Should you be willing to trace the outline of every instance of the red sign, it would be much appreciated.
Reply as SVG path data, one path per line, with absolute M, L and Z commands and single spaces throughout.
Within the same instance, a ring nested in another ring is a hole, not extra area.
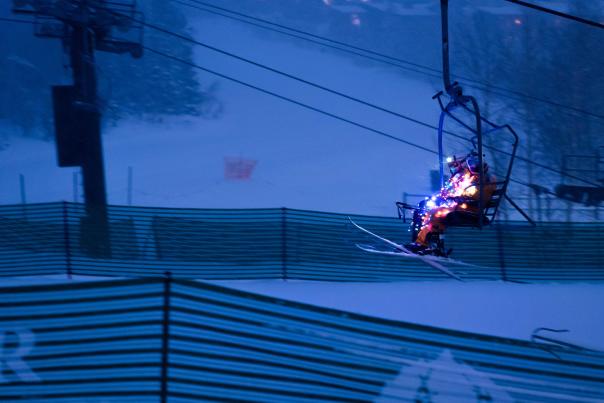
M 256 160 L 247 159 L 239 157 L 224 157 L 224 175 L 225 179 L 232 180 L 249 180 L 254 169 L 257 163 Z

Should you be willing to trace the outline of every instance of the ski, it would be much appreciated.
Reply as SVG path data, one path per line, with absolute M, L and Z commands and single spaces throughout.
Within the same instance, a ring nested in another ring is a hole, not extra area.
M 396 251 L 381 250 L 370 245 L 358 244 L 354 244 L 360 249 L 372 253 L 389 255 L 402 257 L 403 258 L 416 258 L 420 256 L 411 252 L 407 253 L 400 250 Z M 482 268 L 480 266 L 445 257 L 436 256 L 430 255 L 422 255 L 422 257 L 436 262 L 451 264 L 472 268 Z
M 405 255 L 404 257 L 415 258 L 453 278 L 459 281 L 463 281 L 461 278 L 438 262 L 430 258 L 434 256 L 425 256 L 412 253 L 402 245 L 396 243 L 388 239 L 374 233 L 359 225 L 348 216 L 348 219 L 352 225 L 361 231 L 391 246 L 400 251 L 399 256 Z M 386 252 L 385 254 L 396 253 L 398 252 L 379 251 L 376 249 L 369 248 L 363 249 L 360 245 L 356 245 L 361 249 L 374 253 Z

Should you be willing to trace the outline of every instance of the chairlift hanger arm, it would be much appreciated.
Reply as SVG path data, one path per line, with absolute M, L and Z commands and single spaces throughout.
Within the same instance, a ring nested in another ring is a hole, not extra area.
M 474 135 L 471 139 L 472 143 L 478 154 L 479 176 L 478 216 L 478 227 L 483 228 L 483 217 L 486 218 L 484 195 L 485 179 L 485 174 L 483 156 L 483 123 L 492 128 L 488 132 L 500 129 L 505 129 L 510 132 L 514 138 L 510 159 L 501 191 L 501 195 L 492 213 L 492 219 L 496 215 L 501 198 L 508 200 L 531 224 L 535 225 L 533 220 L 517 205 L 507 195 L 507 190 L 511 174 L 512 166 L 517 152 L 518 142 L 518 137 L 514 130 L 509 125 L 499 126 L 482 117 L 477 100 L 473 96 L 463 95 L 462 89 L 456 81 L 451 84 L 449 51 L 450 47 L 448 31 L 448 0 L 440 0 L 441 12 L 442 44 L 443 76 L 444 90 L 451 99 L 445 106 L 442 100 L 443 91 L 436 94 L 433 98 L 437 99 L 441 109 L 438 132 L 439 163 L 440 167 L 441 187 L 444 186 L 444 160 L 443 143 L 444 121 L 447 116 L 451 118 Z M 474 115 L 475 119 L 475 127 L 473 128 L 452 114 L 453 109 L 460 106 L 466 111 Z M 488 209 L 489 202 L 486 203 Z
M 440 0 L 441 10 L 441 16 L 442 38 L 442 50 L 443 72 L 443 78 L 445 90 L 448 94 L 451 87 L 450 74 L 449 51 L 448 26 L 448 0 Z
M 443 79 L 445 90 L 452 99 L 454 104 L 464 104 L 468 101 L 472 103 L 474 109 L 476 120 L 476 131 L 478 138 L 479 167 L 480 173 L 479 201 L 478 205 L 479 215 L 482 216 L 483 211 L 484 175 L 482 162 L 482 150 L 481 119 L 479 109 L 477 102 L 474 97 L 463 97 L 461 88 L 455 83 L 451 85 L 450 74 L 449 47 L 448 24 L 448 0 L 440 0 L 441 10 L 442 44 L 443 74 Z M 439 162 L 441 181 L 441 187 L 444 186 L 444 157 L 442 139 L 444 120 L 444 116 L 442 113 L 439 122 L 439 137 L 438 141 L 439 147 Z M 439 95 L 437 94 L 438 101 L 442 109 L 442 103 Z M 447 113 L 451 103 L 443 110 Z M 482 227 L 482 220 L 479 220 L 479 226 Z

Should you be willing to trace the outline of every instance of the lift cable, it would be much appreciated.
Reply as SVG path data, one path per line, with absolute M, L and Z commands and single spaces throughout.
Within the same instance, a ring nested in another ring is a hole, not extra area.
M 193 62 L 166 53 L 144 45 L 144 49 L 159 56 L 178 62 L 233 82 L 271 96 L 321 114 L 383 136 L 387 138 L 391 139 L 436 155 L 439 153 L 436 150 L 405 140 L 384 132 L 318 108 L 301 102 L 249 83 L 213 70 L 211 70 Z M 509 179 L 513 182 L 531 188 L 535 185 L 518 180 Z
M 438 78 L 442 77 L 442 71 L 428 66 L 391 56 L 315 34 L 276 23 L 222 7 L 217 6 L 198 0 L 187 0 L 197 5 L 190 4 L 180 0 L 171 0 L 174 2 L 203 11 L 242 22 L 257 27 L 300 39 L 361 57 L 432 77 Z M 579 108 L 507 88 L 456 75 L 457 79 L 465 86 L 477 89 L 484 92 L 489 91 L 500 96 L 516 100 L 524 98 L 593 117 L 604 120 L 604 115 L 592 112 Z M 224 12 L 230 13 L 234 15 L 223 14 Z M 257 21 L 263 24 L 259 24 L 251 21 Z M 271 28 L 273 25 L 279 29 Z M 286 32 L 280 29 L 292 31 Z M 328 44 L 332 43 L 338 46 Z M 233 16 L 239 16 L 243 18 Z
M 191 67 L 201 70 L 219 77 L 236 83 L 263 93 L 280 99 L 313 111 L 336 119 L 364 129 L 388 138 L 397 141 L 433 154 L 437 154 L 437 152 L 429 148 L 400 138 L 351 120 L 321 109 L 301 102 L 249 83 L 213 70 L 207 68 L 187 60 L 163 52 L 143 45 L 145 50 L 166 58 L 188 65 Z
M 438 129 L 438 127 L 411 117 L 355 97 L 324 86 L 297 76 L 285 72 L 280 70 L 224 50 L 189 37 L 143 21 L 136 21 L 148 27 L 163 33 L 167 34 L 213 51 L 271 72 L 321 90 L 361 104 L 369 107 L 412 122 L 419 125 L 432 129 Z M 447 132 L 448 134 L 470 141 L 469 139 L 452 132 Z
M 438 127 L 400 113 L 371 103 L 309 81 L 282 71 L 242 57 L 207 44 L 186 36 L 143 21 L 135 20 L 140 23 L 148 27 L 164 33 L 209 49 L 245 62 L 264 69 L 322 90 L 327 92 L 361 104 L 406 120 L 430 129 L 438 130 Z M 564 176 L 595 186 L 599 185 L 580 177 L 560 171 L 543 164 L 541 164 L 526 158 L 518 156 L 517 158 L 525 162 Z M 471 142 L 472 140 L 466 137 L 450 131 L 443 131 L 452 136 Z M 510 156 L 509 152 L 490 146 L 485 146 L 485 148 Z
M 423 150 L 433 153 L 438 153 L 426 147 L 411 142 L 359 123 L 319 109 L 255 86 L 230 77 L 224 76 L 217 72 L 211 71 L 193 63 L 161 52 L 150 48 L 145 47 L 145 49 L 168 58 L 188 64 L 192 67 L 200 69 L 229 80 L 237 82 L 243 85 L 296 104 L 305 108 L 310 109 L 322 114 L 327 115 L 365 129 L 372 132 Z M 417 124 L 431 129 L 438 130 L 438 127 L 411 117 L 404 115 L 339 92 L 288 74 L 235 55 L 232 56 L 236 58 L 270 70 L 288 77 L 313 86 L 382 111 L 402 118 Z M 176 33 L 132 17 L 127 17 L 136 22 L 169 35 L 197 44 L 230 56 L 229 52 L 209 46 L 184 35 Z M 580 177 L 560 171 L 543 164 L 518 156 L 517 158 L 525 162 L 561 175 L 595 186 L 599 185 Z M 446 133 L 470 142 L 472 140 L 452 132 L 447 131 Z M 490 146 L 486 148 L 508 155 L 508 152 Z
M 604 29 L 604 24 L 602 23 L 587 19 L 577 16 L 565 13 L 552 9 L 541 6 L 528 2 L 520 0 L 503 0 L 505 1 L 546 13 L 571 20 L 597 28 Z
M 239 17 L 196 5 L 190 4 L 180 0 L 171 0 L 175 3 L 181 4 L 188 7 L 237 21 L 263 29 L 306 41 L 325 47 L 348 53 L 371 60 L 397 67 L 402 69 L 437 78 L 441 76 L 440 71 L 431 67 L 425 66 L 380 54 L 376 52 L 359 48 L 359 51 L 354 50 L 354 46 L 342 43 L 339 43 L 338 46 L 329 44 L 330 40 L 326 39 L 319 40 L 310 38 L 310 32 L 303 35 L 294 33 L 253 22 L 247 19 Z M 358 52 L 360 51 L 374 54 L 377 56 L 371 56 L 368 54 Z M 282 28 L 287 30 L 296 31 L 292 28 Z M 397 63 L 388 61 L 387 59 L 393 59 Z M 429 71 L 419 70 L 425 69 Z M 406 66 L 407 64 L 413 67 Z M 251 19 L 252 17 L 245 17 Z

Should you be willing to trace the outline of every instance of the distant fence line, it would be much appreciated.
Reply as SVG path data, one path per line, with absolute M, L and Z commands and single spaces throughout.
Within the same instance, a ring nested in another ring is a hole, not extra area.
M 167 277 L 93 282 L 69 282 L 61 284 L 0 288 L 0 363 L 0 401 L 89 402 L 192 402 L 196 401 L 339 402 L 370 402 L 431 401 L 434 396 L 440 401 L 490 402 L 495 401 L 600 402 L 604 400 L 604 354 L 586 349 L 495 337 L 381 319 L 266 297 L 194 281 Z
M 65 274 L 112 276 L 161 276 L 168 270 L 177 278 L 220 279 L 295 279 L 333 281 L 374 281 L 440 279 L 445 275 L 415 259 L 368 254 L 355 247 L 355 242 L 374 242 L 350 227 L 346 215 L 290 209 L 188 209 L 109 206 L 111 250 L 110 256 L 98 256 L 96 230 L 86 219 L 85 205 L 76 203 L 59 202 L 53 203 L 0 206 L 0 276 Z M 513 281 L 604 281 L 604 223 L 539 223 L 536 228 L 520 222 L 505 222 L 484 229 L 452 228 L 447 232 L 447 244 L 454 249 L 453 258 L 478 267 L 451 265 L 451 269 L 465 279 L 501 279 Z M 407 225 L 395 218 L 350 215 L 360 224 L 395 241 L 406 242 L 408 238 Z

